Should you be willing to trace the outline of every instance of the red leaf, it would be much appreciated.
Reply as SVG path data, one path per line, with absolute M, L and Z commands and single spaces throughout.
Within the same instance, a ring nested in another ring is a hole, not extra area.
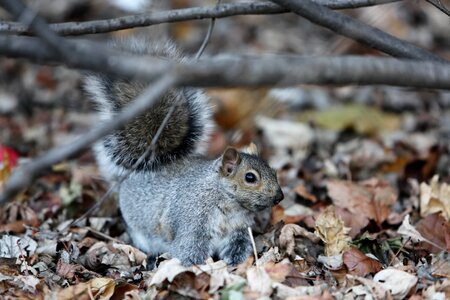
M 6 166 L 11 169 L 17 165 L 17 163 L 19 156 L 17 152 L 13 149 L 12 148 L 0 145 L 0 169 L 1 169 L 5 166 Z

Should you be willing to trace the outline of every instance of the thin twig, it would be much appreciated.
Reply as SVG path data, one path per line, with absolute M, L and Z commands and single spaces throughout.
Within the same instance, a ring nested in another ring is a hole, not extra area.
M 450 89 L 450 65 L 437 62 L 395 59 L 366 56 L 320 57 L 314 56 L 276 55 L 241 56 L 234 55 L 206 58 L 195 61 L 188 61 L 181 63 L 149 57 L 144 57 L 110 50 L 101 44 L 82 40 L 70 41 L 72 46 L 83 49 L 84 56 L 78 55 L 69 63 L 53 55 L 51 49 L 41 41 L 32 37 L 20 37 L 0 36 L 0 55 L 11 57 L 19 57 L 26 58 L 32 61 L 65 64 L 71 67 L 96 71 L 124 78 L 135 78 L 147 82 L 152 81 L 168 73 L 174 73 L 178 75 L 178 84 L 186 86 L 211 87 L 245 86 L 249 87 L 282 84 L 286 86 L 298 84 L 356 84 L 360 85 L 375 84 L 427 88 Z M 99 59 L 93 62 L 92 57 Z
M 427 2 L 431 4 L 437 8 L 442 12 L 448 16 L 450 16 L 450 10 L 440 1 L 442 0 L 426 0 Z
M 388 267 L 392 266 L 393 263 L 395 259 L 404 248 L 407 243 L 411 240 L 411 237 L 407 237 L 409 238 L 404 242 L 403 242 L 401 246 L 398 250 L 394 255 L 388 265 Z
M 214 28 L 215 22 L 216 17 L 212 17 L 208 28 L 207 33 L 199 49 L 196 54 L 195 58 L 198 60 L 203 53 L 210 39 L 212 32 Z M 218 10 L 220 6 L 221 0 L 217 0 L 215 9 Z
M 258 258 L 256 246 L 253 235 L 251 227 L 248 227 L 248 231 L 250 239 L 254 253 L 255 261 L 256 264 L 258 262 Z
M 314 23 L 327 28 L 335 32 L 359 42 L 364 45 L 395 57 L 411 58 L 415 59 L 437 61 L 448 63 L 446 60 L 432 53 L 401 40 L 389 34 L 357 20 L 347 15 L 333 11 L 321 5 L 317 4 L 310 0 L 304 0 L 300 1 L 292 0 L 271 0 L 274 2 L 290 10 Z
M 74 50 L 70 48 L 70 45 L 63 39 L 59 38 L 42 18 L 29 8 L 23 4 L 21 0 L 0 0 L 0 5 L 13 15 L 17 19 L 23 21 L 26 28 L 30 27 L 38 36 L 62 57 L 66 60 L 70 62 Z
M 173 10 L 121 17 L 111 19 L 80 22 L 70 22 L 51 24 L 50 26 L 52 30 L 62 36 L 69 35 L 96 34 L 132 28 L 149 26 L 159 24 L 203 19 L 218 18 L 222 18 L 240 15 L 274 14 L 287 13 L 288 10 L 270 2 L 249 2 L 245 3 L 236 3 L 222 4 L 218 10 L 214 7 L 198 7 Z M 371 6 L 400 1 L 398 0 L 315 0 L 316 3 L 323 5 L 331 9 L 344 9 Z M 5 33 L 28 34 L 32 35 L 33 33 L 20 23 L 4 21 L 0 23 L 0 32 Z

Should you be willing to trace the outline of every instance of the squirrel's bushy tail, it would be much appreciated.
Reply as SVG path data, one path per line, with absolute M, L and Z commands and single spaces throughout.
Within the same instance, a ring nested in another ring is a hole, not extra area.
M 108 177 L 120 175 L 124 170 L 131 169 L 148 148 L 159 127 L 170 109 L 174 106 L 173 112 L 157 141 L 154 154 L 148 153 L 147 157 L 136 167 L 137 171 L 153 171 L 195 153 L 202 152 L 211 125 L 209 104 L 205 95 L 200 90 L 184 88 L 171 90 L 155 103 L 151 109 L 127 124 L 124 129 L 115 132 L 107 136 L 94 147 L 101 170 Z M 103 121 L 111 119 L 125 106 L 140 94 L 147 85 L 144 83 L 112 78 L 100 75 L 88 75 L 85 79 L 85 88 L 97 104 L 100 112 L 100 117 Z M 170 42 L 155 44 L 146 40 L 132 39 L 113 43 L 113 47 L 133 52 L 140 55 L 147 55 L 167 57 L 173 59 L 182 60 L 174 46 Z

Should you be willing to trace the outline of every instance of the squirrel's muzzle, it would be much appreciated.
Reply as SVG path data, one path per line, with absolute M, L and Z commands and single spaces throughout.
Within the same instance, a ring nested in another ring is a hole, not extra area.
M 284 199 L 284 195 L 281 189 L 278 189 L 278 190 L 274 198 L 273 199 L 273 205 L 275 205 L 279 203 Z

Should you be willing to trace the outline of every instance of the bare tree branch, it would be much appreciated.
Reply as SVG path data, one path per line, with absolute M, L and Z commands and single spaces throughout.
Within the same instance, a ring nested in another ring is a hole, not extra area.
M 105 73 L 131 79 L 136 77 L 150 81 L 156 78 L 149 74 L 142 76 L 148 66 L 152 66 L 152 70 L 156 71 L 153 75 L 161 74 L 168 69 L 167 62 L 151 57 L 137 57 L 133 58 L 131 55 L 108 48 L 102 43 L 80 40 L 70 40 L 66 39 L 74 53 L 70 61 L 66 61 L 58 56 L 56 52 L 42 41 L 36 38 L 32 37 L 0 36 L 0 55 L 16 58 L 26 58 L 34 62 L 41 63 L 56 63 L 82 69 Z
M 10 199 L 14 196 L 22 189 L 28 185 L 44 170 L 50 166 L 63 160 L 74 156 L 84 150 L 96 141 L 112 131 L 120 128 L 133 118 L 141 114 L 151 107 L 158 98 L 170 88 L 176 84 L 178 78 L 172 73 L 168 73 L 144 90 L 131 104 L 126 107 L 113 119 L 98 126 L 93 128 L 87 133 L 80 138 L 70 143 L 60 147 L 53 148 L 40 157 L 20 167 L 13 172 L 5 184 L 3 193 L 0 197 L 0 204 Z
M 321 5 L 315 3 L 310 0 L 304 0 L 300 1 L 292 0 L 271 0 L 274 2 L 319 25 L 327 28 L 335 32 L 359 42 L 367 46 L 388 54 L 395 57 L 412 58 L 422 60 L 432 60 L 436 61 L 447 62 L 446 60 L 436 55 L 397 38 L 391 35 L 373 27 L 354 19 L 349 16 L 335 12 Z
M 336 57 L 314 57 L 289 55 L 237 56 L 222 56 L 181 63 L 144 56 L 136 56 L 126 53 L 120 53 L 95 42 L 79 40 L 67 40 L 72 46 L 78 50 L 79 55 L 73 57 L 71 62 L 67 63 L 62 59 L 54 56 L 51 49 L 44 42 L 32 37 L 17 37 L 5 36 L 0 38 L 0 55 L 26 58 L 36 62 L 65 64 L 71 67 L 101 72 L 126 78 L 135 78 L 149 82 L 166 74 L 174 72 L 179 75 L 180 85 L 201 86 L 253 86 L 274 85 L 285 86 L 299 84 L 384 84 L 398 86 L 450 89 L 450 64 L 444 64 L 440 62 L 352 56 Z
M 170 23 L 175 22 L 213 18 L 222 18 L 239 15 L 264 14 L 276 14 L 289 12 L 288 10 L 273 3 L 269 2 L 262 2 L 258 3 L 250 2 L 248 3 L 243 3 L 223 4 L 218 7 L 203 7 L 191 8 L 149 13 L 140 15 L 127 16 L 111 19 L 80 22 L 70 22 L 51 24 L 50 28 L 60 35 L 77 35 L 103 33 L 131 28 L 149 26 L 164 23 Z M 363 7 L 395 2 L 400 0 L 313 0 L 317 3 L 333 9 L 341 9 Z M 0 33 L 33 34 L 27 27 L 20 23 L 4 21 L 0 23 Z
M 66 60 L 70 61 L 72 52 L 69 46 L 65 40 L 61 39 L 49 28 L 48 24 L 33 11 L 26 6 L 19 0 L 0 0 L 0 5 L 4 8 L 10 13 L 18 20 L 24 19 L 26 24 L 23 24 L 26 28 L 31 27 L 35 33 L 56 52 Z
M 448 16 L 450 16 L 450 10 L 440 1 L 442 0 L 426 0 L 427 2 L 431 4 L 437 8 L 442 12 Z

